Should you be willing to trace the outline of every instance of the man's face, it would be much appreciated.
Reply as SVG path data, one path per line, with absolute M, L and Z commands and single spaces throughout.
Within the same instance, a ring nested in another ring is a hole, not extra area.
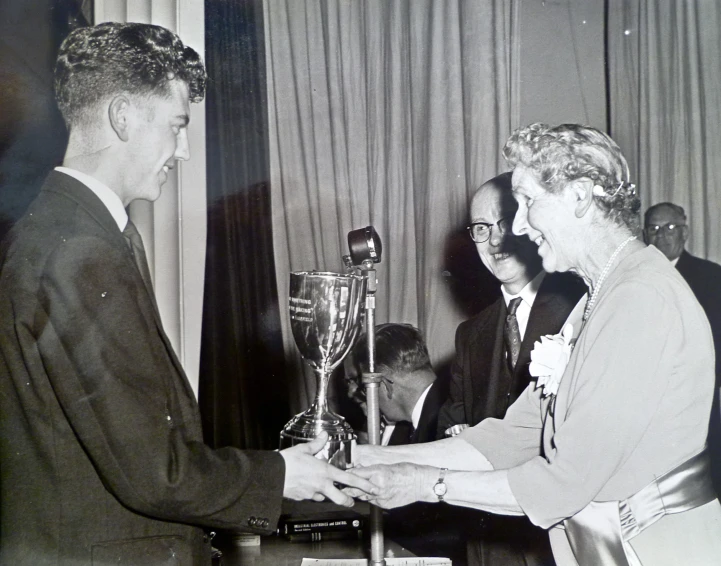
M 656 246 L 669 260 L 673 260 L 679 257 L 683 251 L 688 235 L 688 228 L 682 215 L 670 208 L 662 206 L 653 210 L 649 216 L 646 224 L 644 228 L 644 234 L 647 244 Z
M 154 96 L 144 100 L 135 100 L 133 104 L 133 125 L 128 142 L 133 144 L 130 148 L 131 165 L 125 177 L 125 192 L 133 197 L 129 200 L 142 199 L 153 201 L 160 196 L 161 186 L 167 181 L 169 170 L 173 168 L 177 160 L 187 160 L 190 156 L 187 134 L 187 127 L 190 115 L 188 86 L 183 81 L 174 80 L 170 82 L 170 97 Z
M 399 398 L 396 389 L 394 388 L 395 380 L 403 377 L 390 372 L 384 375 L 384 379 L 381 383 L 378 390 L 378 398 L 379 412 L 386 422 L 394 423 L 405 419 L 399 403 Z M 367 416 L 367 406 L 365 389 L 361 380 L 361 371 L 351 362 L 344 362 L 346 384 L 347 388 L 347 396 L 359 405 Z M 390 380 L 390 384 L 385 379 Z
M 533 245 L 527 237 L 514 235 L 511 231 L 510 227 L 517 209 L 517 205 L 510 192 L 488 182 L 475 194 L 471 204 L 471 223 L 482 222 L 493 226 L 488 241 L 475 244 L 481 260 L 486 267 L 501 283 L 509 294 L 517 294 L 540 270 L 540 260 Z M 507 218 L 506 231 L 498 228 L 498 221 Z
M 383 381 L 379 388 L 378 402 L 380 414 L 383 416 L 386 422 L 393 423 L 405 420 L 407 417 L 403 412 L 400 402 L 398 388 L 394 386 L 398 379 L 402 379 L 404 377 L 390 372 L 383 376 L 391 383 Z

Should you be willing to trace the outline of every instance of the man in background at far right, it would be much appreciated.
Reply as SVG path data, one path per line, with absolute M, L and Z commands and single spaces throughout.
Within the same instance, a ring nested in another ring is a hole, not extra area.
M 721 496 L 721 405 L 719 401 L 719 387 L 721 387 L 721 265 L 692 255 L 683 249 L 688 238 L 689 229 L 684 208 L 669 202 L 663 202 L 652 206 L 646 211 L 644 219 L 644 236 L 647 243 L 658 248 L 673 264 L 686 281 L 704 310 L 711 326 L 716 354 L 716 387 L 710 423 L 708 444 L 712 462 L 713 481 L 717 494 Z

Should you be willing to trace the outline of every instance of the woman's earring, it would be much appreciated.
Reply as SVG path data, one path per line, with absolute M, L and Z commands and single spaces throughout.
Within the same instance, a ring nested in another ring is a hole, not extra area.
M 603 187 L 599 185 L 594 185 L 593 188 L 592 193 L 593 195 L 598 197 L 602 197 L 607 196 Z

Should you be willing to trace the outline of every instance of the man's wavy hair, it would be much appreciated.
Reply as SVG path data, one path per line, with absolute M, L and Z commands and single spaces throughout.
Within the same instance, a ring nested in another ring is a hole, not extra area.
M 97 103 L 122 93 L 143 96 L 170 96 L 170 80 L 179 79 L 189 86 L 189 98 L 191 102 L 199 102 L 204 98 L 207 75 L 203 64 L 196 50 L 184 45 L 177 35 L 165 28 L 151 24 L 109 22 L 74 30 L 61 45 L 55 68 L 55 95 L 60 110 L 67 125 L 82 123 L 89 109 L 94 108 Z
M 515 131 L 508 140 L 503 149 L 504 156 L 512 168 L 521 165 L 534 171 L 541 185 L 549 192 L 557 193 L 569 182 L 582 178 L 589 179 L 604 190 L 601 194 L 594 193 L 594 201 L 610 220 L 637 233 L 640 227 L 639 211 L 641 204 L 634 185 L 630 181 L 628 164 L 617 144 L 605 133 L 592 127 L 573 124 L 565 124 L 554 127 L 541 123 L 535 123 Z
M 386 323 L 375 326 L 375 366 L 376 372 L 385 374 L 402 373 L 409 373 L 423 369 L 432 369 L 428 351 L 420 330 L 409 324 L 395 323 Z M 368 371 L 367 338 L 364 333 L 353 349 L 356 367 L 362 371 Z

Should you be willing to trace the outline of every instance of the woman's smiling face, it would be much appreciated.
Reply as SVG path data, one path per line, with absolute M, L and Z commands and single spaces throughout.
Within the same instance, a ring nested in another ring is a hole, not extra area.
M 526 235 L 538 246 L 538 252 L 542 259 L 544 271 L 550 272 L 570 270 L 576 265 L 572 258 L 576 256 L 575 251 L 582 243 L 573 237 L 572 227 L 576 220 L 573 191 L 567 186 L 558 194 L 547 191 L 541 184 L 536 174 L 528 167 L 519 165 L 514 169 L 512 179 L 513 195 L 519 205 L 513 223 L 513 234 Z

